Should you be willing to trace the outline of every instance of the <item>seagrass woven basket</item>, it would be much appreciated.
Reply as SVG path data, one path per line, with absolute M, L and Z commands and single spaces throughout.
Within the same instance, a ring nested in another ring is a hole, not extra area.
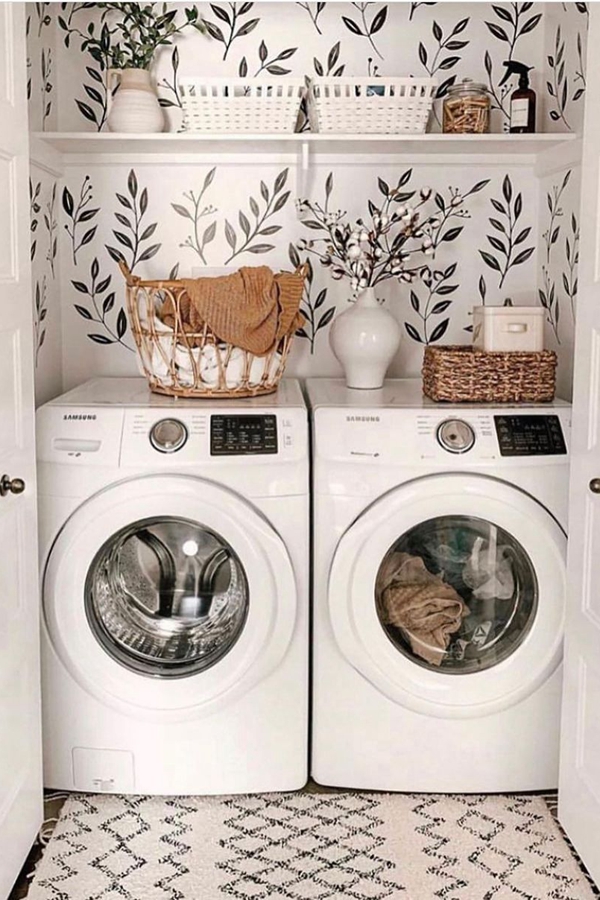
M 553 351 L 530 352 L 483 352 L 467 346 L 428 346 L 425 350 L 422 371 L 423 391 L 426 396 L 435 401 L 504 403 L 515 402 L 548 402 L 554 399 L 555 392 L 557 357 Z
M 182 302 L 188 295 L 182 280 L 145 280 L 133 275 L 122 261 L 120 267 L 126 281 L 126 304 L 129 323 L 137 349 L 140 368 L 153 392 L 173 396 L 188 398 L 233 398 L 258 396 L 275 392 L 284 372 L 294 334 L 289 332 L 265 355 L 259 356 L 220 339 L 207 324 L 193 331 L 182 315 Z M 159 314 L 165 303 L 169 304 L 174 327 L 166 326 Z M 304 281 L 306 268 L 302 266 L 293 274 Z

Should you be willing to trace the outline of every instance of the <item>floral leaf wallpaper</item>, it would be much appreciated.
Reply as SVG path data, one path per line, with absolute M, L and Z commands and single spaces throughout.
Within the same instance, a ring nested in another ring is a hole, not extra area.
M 553 277 L 550 265 L 554 258 L 562 228 L 561 220 L 564 216 L 564 210 L 562 204 L 563 195 L 568 184 L 572 173 L 568 170 L 559 184 L 553 184 L 552 189 L 546 195 L 548 210 L 547 228 L 542 235 L 544 246 L 542 269 L 543 286 L 538 290 L 540 302 L 546 311 L 547 321 L 553 330 L 556 341 L 560 345 L 559 326 L 561 307 L 556 279 Z M 576 280 L 572 280 L 568 283 L 571 290 L 567 292 L 571 308 L 574 309 L 574 305 L 576 293 Z M 576 251 L 576 247 L 572 251 L 569 243 L 567 259 L 567 266 L 572 279 L 574 274 L 575 264 L 570 268 L 571 253 Z M 572 215 L 571 222 L 572 229 L 574 221 L 578 242 L 578 231 L 576 221 Z
M 229 220 L 225 218 L 225 237 L 232 251 L 225 261 L 225 266 L 244 253 L 263 254 L 275 249 L 275 245 L 257 239 L 264 236 L 271 236 L 281 230 L 282 226 L 278 224 L 267 224 L 288 202 L 291 190 L 283 190 L 286 185 L 289 172 L 287 168 L 277 174 L 271 190 L 263 180 L 260 181 L 260 201 L 251 195 L 249 199 L 250 218 L 240 209 L 238 213 L 238 219 L 239 231 L 231 224 Z
M 488 221 L 496 232 L 485 235 L 494 252 L 479 249 L 480 256 L 488 267 L 497 273 L 499 290 L 503 287 L 510 269 L 527 261 L 535 251 L 534 245 L 527 247 L 520 247 L 529 237 L 532 230 L 531 226 L 521 227 L 520 219 L 523 212 L 523 197 L 521 193 L 514 190 L 510 176 L 506 175 L 502 183 L 501 198 L 490 198 L 490 203 L 499 217 L 489 217 Z
M 212 184 L 216 173 L 216 167 L 214 167 L 206 174 L 202 187 L 197 195 L 191 190 L 182 195 L 189 205 L 178 203 L 170 203 L 173 209 L 178 215 L 191 221 L 193 228 L 192 234 L 188 235 L 179 247 L 192 249 L 197 254 L 204 265 L 208 265 L 205 253 L 206 246 L 213 241 L 216 235 L 217 226 L 215 221 L 210 222 L 200 234 L 201 223 L 204 218 L 213 216 L 219 210 L 211 204 L 201 206 L 205 194 Z
M 318 23 L 319 18 L 326 6 L 326 2 L 317 2 L 312 4 L 308 2 L 298 2 L 298 6 L 307 12 L 318 34 L 323 34 Z
M 77 254 L 82 248 L 93 240 L 97 230 L 97 224 L 87 228 L 87 223 L 91 222 L 98 214 L 99 208 L 90 206 L 93 199 L 93 193 L 90 176 L 86 175 L 79 190 L 76 201 L 67 186 L 62 191 L 62 205 L 64 213 L 67 219 L 64 228 L 70 239 L 73 264 L 77 265 Z
M 358 15 L 355 17 L 341 15 L 342 21 L 348 30 L 353 34 L 360 37 L 366 38 L 374 51 L 382 60 L 384 58 L 382 54 L 375 43 L 374 36 L 382 29 L 386 22 L 388 14 L 388 6 L 369 2 L 354 2 L 351 4 Z M 371 10 L 370 7 L 375 7 L 375 10 Z
M 111 245 L 106 245 L 106 249 L 110 257 L 117 262 L 125 262 L 132 273 L 138 264 L 153 258 L 161 247 L 161 243 L 154 243 L 148 246 L 143 246 L 155 233 L 157 226 L 156 222 L 147 225 L 144 221 L 148 207 L 148 190 L 146 186 L 140 190 L 135 170 L 131 169 L 128 175 L 126 189 L 128 195 L 116 192 L 116 199 L 125 212 L 118 210 L 114 214 L 120 229 L 113 228 L 112 234 L 123 250 Z
M 435 19 L 432 24 L 432 33 L 434 41 L 434 46 L 428 50 L 423 41 L 419 42 L 418 51 L 419 58 L 425 70 L 430 77 L 438 76 L 442 79 L 437 88 L 435 96 L 438 100 L 446 96 L 449 87 L 456 82 L 456 73 L 446 77 L 442 74 L 456 67 L 461 60 L 460 56 L 456 55 L 456 51 L 466 48 L 469 43 L 468 39 L 457 39 L 457 36 L 462 34 L 468 26 L 470 19 L 466 17 L 459 20 L 445 35 L 443 29 Z
M 89 277 L 86 281 L 72 280 L 72 286 L 85 298 L 79 303 L 74 304 L 75 311 L 88 323 L 98 325 L 102 331 L 87 332 L 87 337 L 96 344 L 104 345 L 119 344 L 126 350 L 134 349 L 124 340 L 128 328 L 128 324 L 125 312 L 122 307 L 115 311 L 115 291 L 111 289 L 112 275 L 101 275 L 99 260 L 95 256 L 89 268 Z
M 50 196 L 48 201 L 45 205 L 44 217 L 44 222 L 47 234 L 48 248 L 47 247 L 46 259 L 49 264 L 52 278 L 56 278 L 56 272 L 55 267 L 58 250 L 58 226 L 56 204 L 57 184 L 55 181 L 52 185 Z
M 213 14 L 222 24 L 218 25 L 212 20 L 205 17 L 204 23 L 210 36 L 223 45 L 223 60 L 227 59 L 228 54 L 234 41 L 249 35 L 261 21 L 257 18 L 245 18 L 250 12 L 254 4 L 250 2 L 238 3 L 233 2 L 224 7 L 212 3 L 208 4 Z
M 63 318 L 65 387 L 97 374 L 136 374 L 124 307 L 125 292 L 117 261 L 123 260 L 142 277 L 190 276 L 197 266 L 267 265 L 285 269 L 303 259 L 295 244 L 305 230 L 295 214 L 297 168 L 289 155 L 231 160 L 206 153 L 196 160 L 125 160 L 111 167 L 99 160 L 67 167 L 62 181 L 32 174 L 32 254 L 35 268 L 33 305 L 45 337 L 39 349 L 40 371 L 44 368 Z M 432 75 L 438 79 L 437 98 L 465 77 L 484 82 L 492 95 L 495 132 L 510 128 L 509 99 L 517 79 L 500 86 L 507 58 L 533 65 L 532 82 L 538 93 L 538 128 L 562 132 L 580 129 L 585 89 L 585 62 L 588 9 L 586 3 L 412 3 L 218 2 L 197 4 L 209 34 L 189 33 L 161 52 L 154 74 L 169 127 L 176 131 L 181 120 L 179 78 L 184 75 L 255 75 L 267 79 L 312 75 Z M 423 278 L 413 285 L 382 285 L 381 296 L 401 324 L 405 337 L 391 373 L 416 375 L 424 344 L 466 341 L 471 306 L 501 302 L 510 295 L 516 303 L 545 303 L 550 342 L 568 352 L 576 308 L 579 231 L 575 172 L 557 202 L 562 211 L 549 233 L 561 228 L 546 260 L 550 212 L 545 197 L 561 186 L 565 172 L 542 181 L 531 178 L 531 168 L 510 161 L 479 163 L 476 176 L 458 159 L 426 162 L 406 155 L 394 162 L 391 157 L 312 161 L 311 184 L 322 185 L 333 170 L 338 204 L 353 216 L 365 216 L 387 190 L 397 189 L 406 205 L 423 186 L 429 186 L 439 211 L 434 255 Z M 110 91 L 103 47 L 81 50 L 90 26 L 106 48 L 110 42 L 95 3 L 32 4 L 27 5 L 30 109 L 34 130 L 105 131 Z M 339 370 L 328 346 L 329 324 L 353 297 L 345 284 L 334 283 L 322 268 L 311 264 L 302 304 L 306 320 L 295 341 L 289 366 L 291 374 L 337 374 Z M 466 198 L 463 217 L 452 203 L 453 195 Z

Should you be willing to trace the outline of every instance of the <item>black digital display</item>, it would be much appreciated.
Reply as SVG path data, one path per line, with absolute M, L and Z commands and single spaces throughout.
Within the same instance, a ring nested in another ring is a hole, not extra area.
M 565 455 L 567 451 L 559 417 L 555 415 L 497 415 L 494 419 L 501 455 L 508 456 Z
M 211 415 L 210 448 L 211 455 L 219 456 L 261 454 L 276 454 L 278 450 L 277 435 L 277 424 L 275 415 Z

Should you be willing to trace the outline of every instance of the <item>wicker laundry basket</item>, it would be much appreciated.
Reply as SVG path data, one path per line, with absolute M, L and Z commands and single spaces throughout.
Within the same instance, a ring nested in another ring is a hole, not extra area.
M 515 402 L 548 402 L 554 399 L 555 391 L 557 356 L 553 351 L 529 352 L 482 352 L 468 346 L 429 346 L 425 349 L 422 372 L 424 395 L 435 401 L 504 403 Z
M 258 396 L 275 392 L 284 372 L 294 334 L 290 333 L 282 337 L 278 344 L 262 357 L 222 340 L 205 324 L 193 332 L 181 314 L 182 301 L 188 296 L 182 280 L 145 280 L 133 275 L 122 261 L 120 267 L 127 283 L 126 302 L 128 318 L 137 349 L 140 366 L 152 392 L 187 398 L 234 398 Z M 158 314 L 165 303 L 169 303 L 175 322 L 174 327 L 167 327 Z M 306 266 L 300 266 L 293 275 L 305 282 Z
M 183 130 L 187 132 L 236 133 L 269 133 L 294 132 L 299 113 L 301 101 L 305 94 L 305 85 L 303 79 L 275 78 L 270 80 L 263 78 L 204 78 L 182 77 L 179 81 L 183 113 Z
M 383 133 L 387 134 L 416 133 L 425 133 L 438 80 L 427 78 L 353 77 L 317 77 L 311 79 L 308 94 L 308 109 L 311 131 L 316 132 L 355 134 Z

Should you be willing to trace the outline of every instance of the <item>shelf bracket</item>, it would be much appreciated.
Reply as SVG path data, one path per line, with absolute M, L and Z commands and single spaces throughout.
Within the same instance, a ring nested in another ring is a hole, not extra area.
M 310 145 L 309 140 L 302 140 L 298 149 L 297 176 L 297 195 L 298 199 L 305 199 L 309 194 L 311 168 Z M 298 217 L 301 218 L 299 211 L 298 212 Z

